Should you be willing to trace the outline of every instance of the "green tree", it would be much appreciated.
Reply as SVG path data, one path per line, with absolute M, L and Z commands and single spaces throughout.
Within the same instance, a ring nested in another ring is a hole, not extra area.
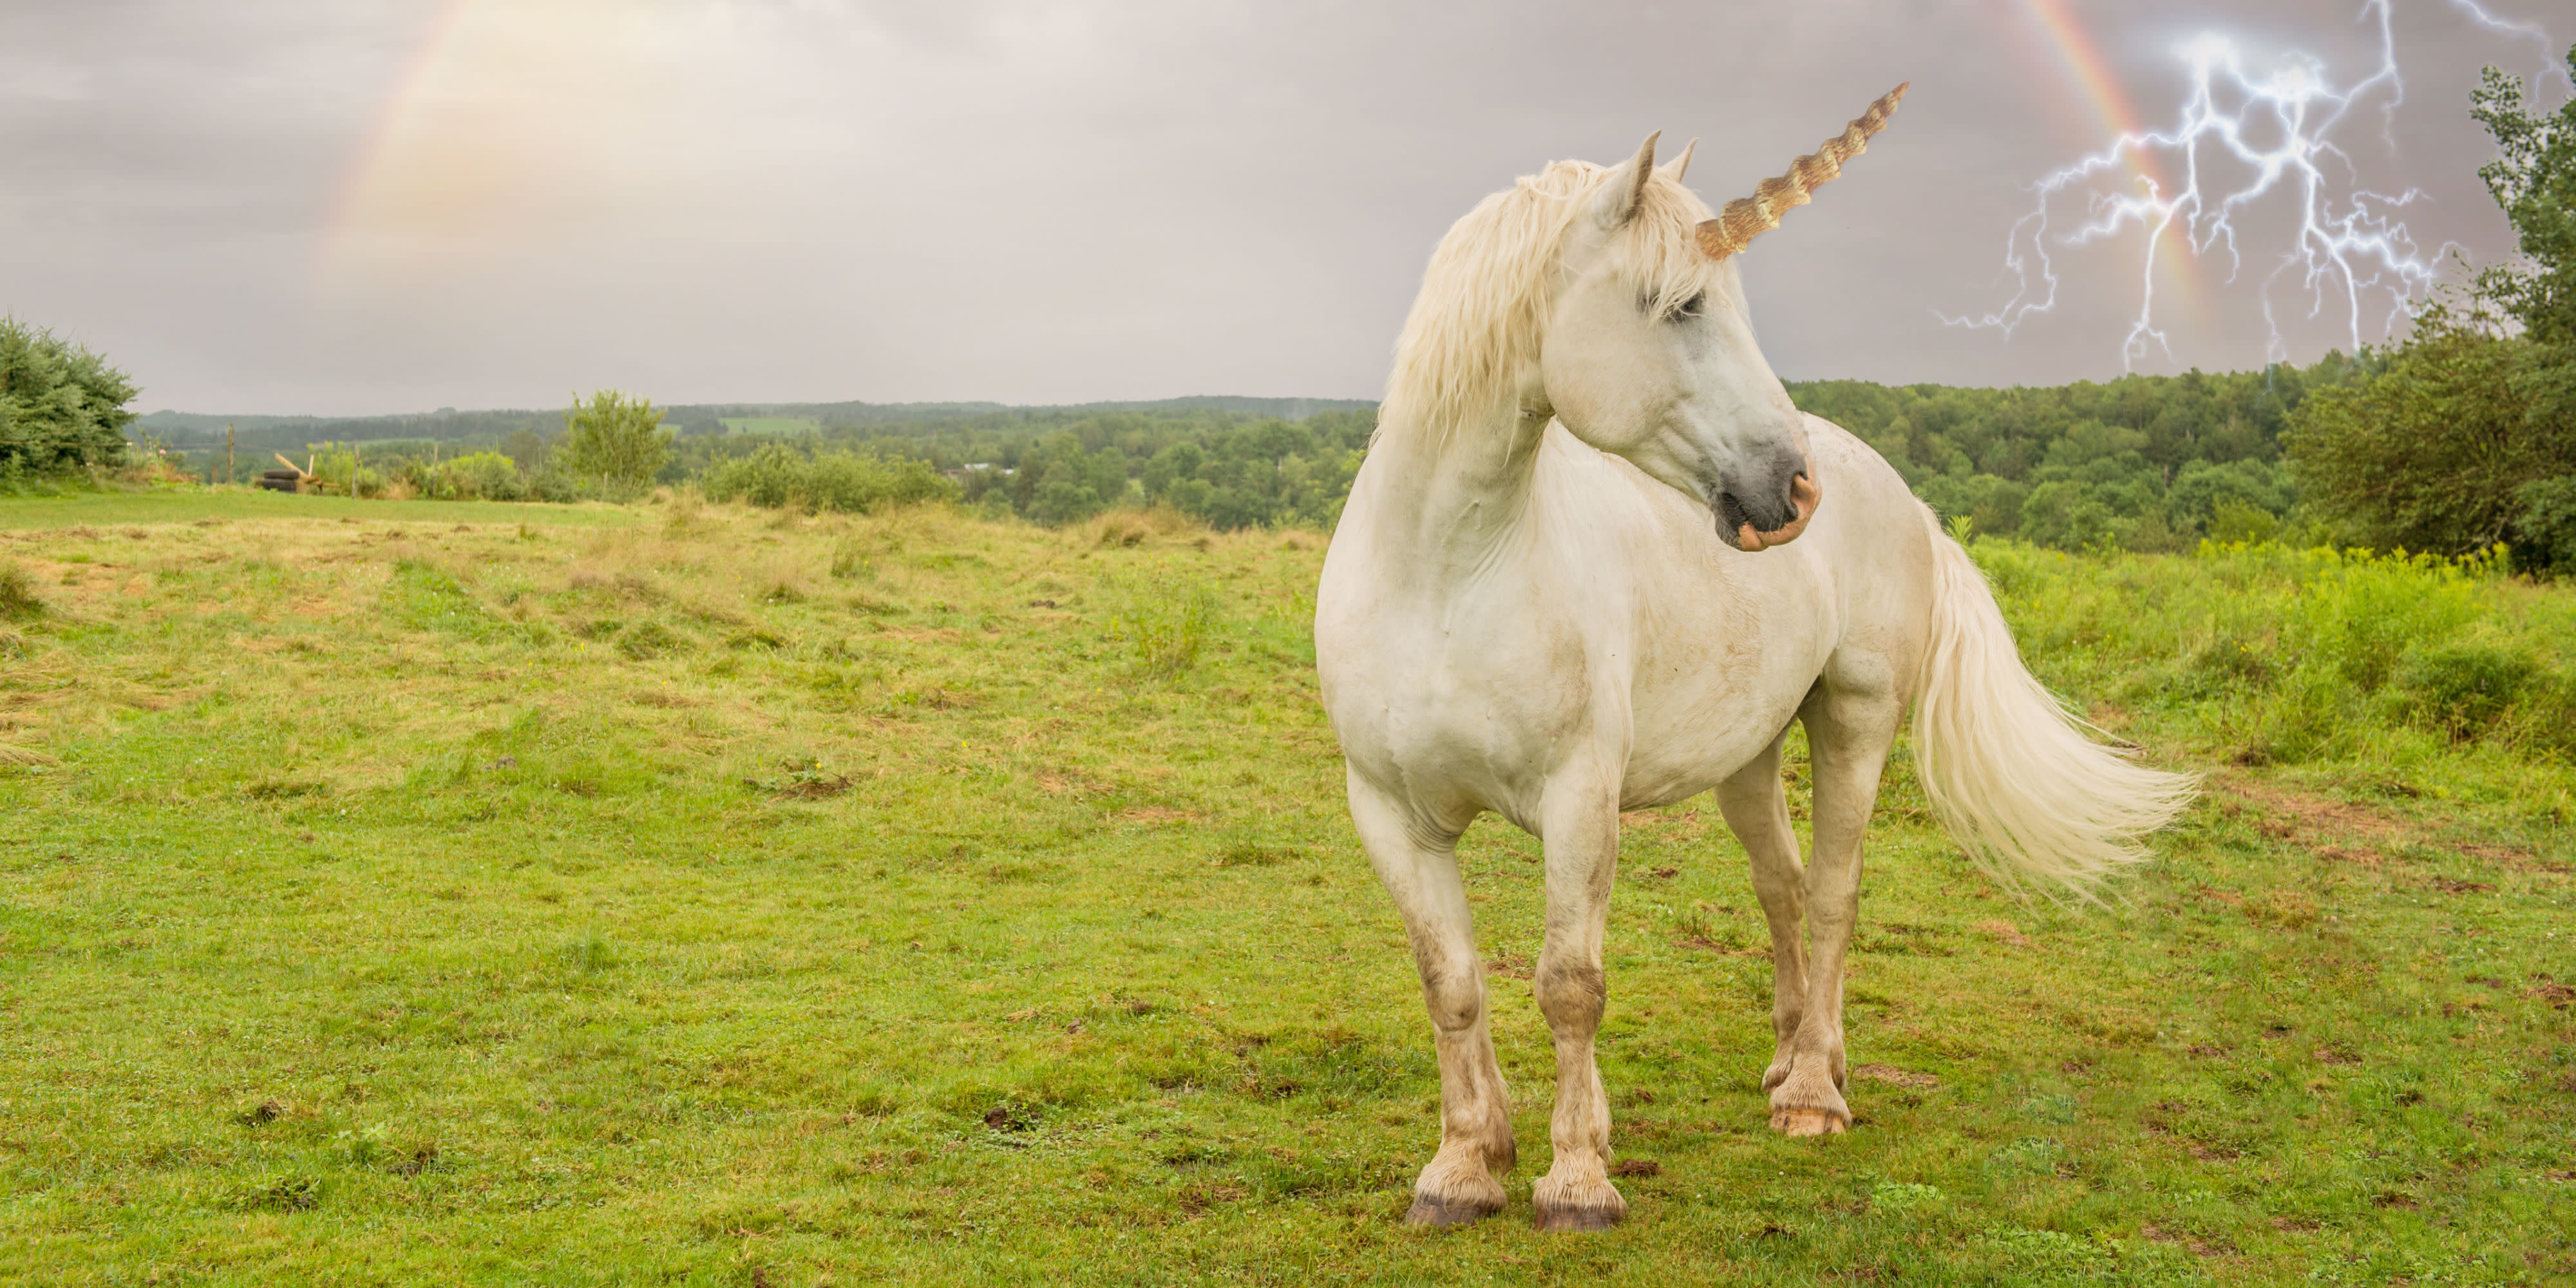
M 140 391 L 126 374 L 92 351 L 13 318 L 0 317 L 0 472 L 48 472 L 88 465 L 116 465 L 125 459 L 124 429 L 135 417 L 126 407 Z
M 2490 266 L 2479 275 L 2479 293 L 2521 324 L 2532 341 L 2551 347 L 2576 343 L 2576 97 L 2546 116 L 2527 104 L 2523 82 L 2489 66 L 2472 96 L 2472 115 L 2497 142 L 2500 155 L 2478 172 L 2516 230 L 2520 250 L 2528 263 Z M 2571 75 L 2576 75 L 2576 47 L 2567 56 Z
M 2522 481 L 2515 494 L 2520 504 L 2513 537 L 2519 564 L 2536 569 L 2576 572 L 2576 426 L 2576 98 L 2562 104 L 2554 114 L 2542 114 L 2527 104 L 2522 83 L 2490 66 L 2473 96 L 2473 115 L 2496 140 L 2500 153 L 2479 174 L 2514 226 L 2524 263 L 2490 266 L 2478 278 L 2479 295 L 2520 324 L 2535 352 L 2513 381 L 2524 404 L 2527 436 L 2552 446 L 2556 475 Z M 2576 47 L 2566 58 L 2571 75 L 2576 75 Z
M 654 477 L 670 458 L 671 433 L 661 426 L 662 413 L 646 398 L 631 398 L 615 390 L 600 390 L 585 402 L 578 400 L 565 414 L 566 429 L 556 458 L 566 470 L 620 487 L 639 487 Z
M 2562 445 L 2533 432 L 2515 377 L 2530 364 L 2532 346 L 2438 305 L 2420 318 L 2406 342 L 2388 354 L 2385 368 L 2355 384 L 2315 391 L 2302 403 L 2282 441 L 2312 507 L 2363 545 L 2451 554 L 2464 554 L 2514 537 L 2521 484 L 2566 470 Z
M 2512 543 L 2521 566 L 2538 569 L 2560 563 L 2571 476 L 2576 476 L 2576 100 L 2544 115 L 2528 104 L 2521 81 L 2489 67 L 2472 97 L 2472 115 L 2496 141 L 2499 154 L 2478 172 L 2516 230 L 2521 260 L 2482 269 L 2467 307 L 2433 306 L 2377 370 L 2348 385 L 2314 392 L 2301 404 L 2282 442 L 2316 509 L 2370 544 L 2459 554 L 2500 541 Z

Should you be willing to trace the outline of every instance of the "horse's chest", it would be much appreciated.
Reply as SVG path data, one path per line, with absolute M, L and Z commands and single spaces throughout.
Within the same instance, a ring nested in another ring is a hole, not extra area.
M 1347 751 L 1362 759 L 1404 766 L 1407 777 L 1432 772 L 1480 778 L 1513 777 L 1525 770 L 1543 771 L 1552 751 L 1580 731 L 1596 698 L 1603 664 L 1615 664 L 1568 624 L 1538 617 L 1469 611 L 1381 619 L 1365 640 L 1324 651 L 1328 704 Z

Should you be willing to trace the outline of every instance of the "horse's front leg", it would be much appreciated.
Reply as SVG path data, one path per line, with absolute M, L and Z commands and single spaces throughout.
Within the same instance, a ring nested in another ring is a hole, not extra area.
M 1842 1092 L 1847 1080 L 1841 997 L 1847 956 L 1856 923 L 1864 838 L 1884 764 L 1903 713 L 1903 702 L 1888 688 L 1837 689 L 1829 684 L 1802 708 L 1812 756 L 1814 854 L 1806 866 L 1803 895 L 1810 939 L 1805 999 L 1798 1027 L 1785 1046 L 1786 1076 L 1770 1089 L 1772 1127 L 1793 1136 L 1841 1133 L 1851 1124 L 1851 1114 Z
M 1500 1210 L 1507 1200 L 1497 1175 L 1508 1172 L 1516 1160 L 1507 1095 L 1488 1026 L 1482 962 L 1476 950 L 1471 913 L 1454 855 L 1456 833 L 1430 828 L 1413 811 L 1351 773 L 1349 795 L 1355 826 L 1371 861 L 1404 920 L 1433 1028 L 1442 1089 L 1442 1139 L 1437 1154 L 1419 1175 L 1407 1222 L 1440 1226 L 1466 1224 Z
M 1536 1225 L 1545 1230 L 1600 1230 L 1616 1225 L 1626 1216 L 1627 1203 L 1608 1180 L 1610 1117 L 1595 1058 L 1595 1040 L 1607 1002 L 1602 948 L 1618 847 L 1619 770 L 1613 765 L 1563 771 L 1549 783 L 1541 817 L 1547 900 L 1545 937 L 1535 976 L 1536 999 L 1554 1038 L 1558 1089 L 1551 1127 L 1554 1155 L 1550 1171 L 1535 1184 L 1533 1200 Z

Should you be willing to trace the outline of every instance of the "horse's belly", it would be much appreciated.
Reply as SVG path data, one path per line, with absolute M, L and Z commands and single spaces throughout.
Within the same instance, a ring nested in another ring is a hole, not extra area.
M 1759 756 L 1788 724 L 1824 669 L 1831 650 L 1835 625 L 1821 595 L 1805 586 L 1766 596 L 1755 612 L 1742 603 L 1726 606 L 1724 622 L 1702 622 L 1703 638 L 1722 642 L 1695 648 L 1671 648 L 1643 659 L 1631 693 L 1631 745 L 1623 787 L 1623 809 L 1672 803 L 1716 785 Z

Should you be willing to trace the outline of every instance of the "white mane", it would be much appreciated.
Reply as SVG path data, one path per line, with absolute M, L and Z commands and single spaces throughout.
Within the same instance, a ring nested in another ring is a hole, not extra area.
M 1449 430 L 1460 423 L 1500 417 L 1517 373 L 1537 356 L 1563 275 L 1559 272 L 1566 231 L 1587 210 L 1612 168 L 1564 160 L 1487 198 L 1455 223 L 1437 246 L 1402 334 L 1381 411 L 1380 434 Z M 1658 171 L 1649 178 L 1634 215 L 1609 239 L 1611 267 L 1633 285 L 1646 308 L 1668 311 L 1716 284 L 1722 267 L 1696 247 L 1694 226 L 1712 216 L 1708 207 L 1679 182 Z

